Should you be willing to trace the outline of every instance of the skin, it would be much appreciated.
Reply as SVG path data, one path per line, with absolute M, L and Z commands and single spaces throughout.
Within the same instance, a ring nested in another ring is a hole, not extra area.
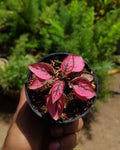
M 82 128 L 83 124 L 82 118 L 72 123 L 61 125 L 48 125 L 44 120 L 39 118 L 38 116 L 34 114 L 27 104 L 24 87 L 21 89 L 20 100 L 12 122 L 7 134 L 2 150 L 16 150 L 14 149 L 21 150 L 72 150 L 78 143 L 78 139 L 77 132 Z

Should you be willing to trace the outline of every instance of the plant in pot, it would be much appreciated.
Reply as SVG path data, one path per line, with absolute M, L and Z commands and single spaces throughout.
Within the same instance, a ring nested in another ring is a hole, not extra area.
M 66 53 L 53 53 L 41 59 L 36 63 L 29 66 L 30 71 L 29 72 L 26 80 L 25 87 L 26 94 L 28 102 L 33 111 L 39 116 L 51 121 L 59 123 L 66 123 L 74 121 L 81 117 L 83 117 L 91 108 L 94 104 L 96 100 L 98 91 L 98 83 L 97 78 L 94 72 L 88 64 L 84 61 L 82 57 L 79 56 Z

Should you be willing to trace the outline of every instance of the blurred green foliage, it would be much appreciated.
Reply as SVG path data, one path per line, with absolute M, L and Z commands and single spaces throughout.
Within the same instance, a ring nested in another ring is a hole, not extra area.
M 28 71 L 28 66 L 30 63 L 34 63 L 35 62 L 35 58 L 31 55 L 26 55 L 25 49 L 25 45 L 28 40 L 28 35 L 26 34 L 22 34 L 24 35 L 21 35 L 19 39 L 15 41 L 16 45 L 16 46 L 11 48 L 12 53 L 11 54 L 8 58 L 9 62 L 5 65 L 4 69 L 0 68 L 0 84 L 2 88 L 6 90 L 7 93 L 7 90 L 12 89 L 20 89 L 23 85 L 25 81 L 26 76 Z
M 106 13 L 107 13 L 112 10 L 120 7 L 120 0 L 96 0 L 98 1 L 92 0 L 85 0 L 89 6 L 93 6 L 94 7 L 95 15 L 95 20 L 98 20 L 102 17 L 106 15 Z
M 108 77 L 107 71 L 112 69 L 114 65 L 113 61 L 114 57 L 114 53 L 116 49 L 116 43 L 120 38 L 120 34 L 118 34 L 120 29 L 120 12 L 119 1 L 111 0 L 106 1 L 100 0 L 96 1 L 90 0 L 46 0 L 42 1 L 36 0 L 1 0 L 0 3 L 0 49 L 9 51 L 9 63 L 6 67 L 7 72 L 1 73 L 0 80 L 0 84 L 4 89 L 9 88 L 20 88 L 24 82 L 27 70 L 27 65 L 36 60 L 30 54 L 36 55 L 37 53 L 41 52 L 41 57 L 50 53 L 55 52 L 67 52 L 75 54 L 80 55 L 90 64 L 95 71 L 99 79 L 101 97 L 105 96 L 107 84 L 106 80 Z M 27 53 L 30 58 L 25 57 Z M 23 68 L 26 68 L 26 71 L 22 71 Z M 33 54 L 33 48 L 35 51 Z

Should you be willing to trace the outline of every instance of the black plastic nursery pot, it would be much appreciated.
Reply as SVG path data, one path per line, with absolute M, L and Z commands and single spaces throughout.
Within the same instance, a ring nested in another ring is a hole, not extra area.
M 88 109 L 83 112 L 85 113 L 83 113 L 78 116 L 77 116 L 74 118 L 66 120 L 60 120 L 58 119 L 57 121 L 52 119 L 53 118 L 48 115 L 47 116 L 40 113 L 35 107 L 31 101 L 28 90 L 28 81 L 30 76 L 32 72 L 30 70 L 28 73 L 25 83 L 25 92 L 27 99 L 27 101 L 29 105 L 33 112 L 41 118 L 45 119 L 45 120 L 50 122 L 53 123 L 58 123 L 60 124 L 73 122 L 78 119 L 84 117 L 91 109 L 94 105 L 96 101 L 98 93 L 98 81 L 97 77 L 95 73 L 87 62 L 85 62 L 85 66 L 89 71 L 90 73 L 91 71 L 94 76 L 96 89 L 95 87 L 95 90 L 96 94 L 92 99 L 92 103 Z M 37 63 L 40 62 L 44 62 L 49 63 L 50 58 L 51 60 L 55 58 L 55 57 L 59 57 L 60 59 L 58 60 L 62 61 L 65 57 L 69 55 L 69 53 L 66 53 L 61 52 L 57 53 L 53 53 L 46 56 L 38 60 Z

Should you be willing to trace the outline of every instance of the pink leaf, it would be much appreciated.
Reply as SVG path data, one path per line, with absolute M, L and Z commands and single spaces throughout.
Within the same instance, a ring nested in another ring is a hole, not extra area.
M 73 81 L 73 89 L 77 97 L 82 100 L 86 100 L 90 99 L 96 95 L 95 91 L 94 90 L 88 80 L 82 77 L 79 77 L 74 80 Z
M 57 107 L 59 116 L 62 114 L 64 107 L 65 101 L 65 97 L 62 95 L 58 101 L 57 103 Z
M 83 77 L 89 80 L 89 82 L 93 81 L 94 78 L 92 74 L 88 73 L 83 73 L 82 72 L 81 77 Z
M 47 83 L 49 81 L 42 80 L 37 77 L 32 83 L 32 84 L 29 88 L 29 89 L 34 90 L 41 87 Z
M 73 55 L 74 65 L 72 72 L 78 72 L 82 71 L 85 65 L 83 58 L 79 56 L 75 55 Z
M 64 81 L 56 80 L 53 85 L 52 90 L 52 103 L 54 103 L 62 96 L 65 84 Z
M 41 79 L 46 80 L 50 79 L 52 76 L 51 74 L 54 74 L 54 71 L 51 65 L 47 63 L 41 62 L 40 63 L 34 64 L 29 66 L 29 68 L 35 75 Z
M 74 65 L 73 61 L 73 57 L 71 53 L 70 55 L 67 56 L 63 61 L 61 65 L 61 68 L 62 72 L 66 74 L 66 75 L 70 73 L 71 73 L 72 70 Z
M 47 99 L 47 103 L 48 111 L 53 119 L 56 120 L 57 120 L 62 113 L 64 108 L 65 99 L 63 95 L 62 94 L 61 98 L 57 101 L 58 102 L 53 104 L 52 101 L 51 94 Z
M 59 117 L 57 109 L 57 106 L 55 102 L 53 105 L 52 101 L 51 94 L 47 99 L 47 103 L 48 111 L 51 116 L 54 120 L 57 120 Z

